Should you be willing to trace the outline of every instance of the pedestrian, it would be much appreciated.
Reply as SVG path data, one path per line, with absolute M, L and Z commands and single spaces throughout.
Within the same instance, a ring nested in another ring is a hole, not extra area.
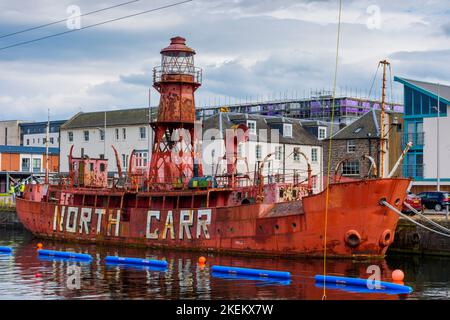
M 15 201 L 15 189 L 13 181 L 12 183 L 11 181 L 10 186 L 9 192 L 13 200 L 14 203 Z
M 25 189 L 25 183 L 22 181 L 19 188 L 19 195 L 22 199 Z

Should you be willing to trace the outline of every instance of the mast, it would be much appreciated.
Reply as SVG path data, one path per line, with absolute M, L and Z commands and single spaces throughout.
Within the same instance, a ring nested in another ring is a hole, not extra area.
M 48 117 L 46 133 L 46 160 L 45 179 L 45 184 L 48 184 L 49 182 L 49 137 L 50 119 L 50 111 L 48 108 Z
M 385 123 L 385 119 L 386 113 L 385 115 L 386 93 L 386 70 L 387 66 L 390 66 L 390 64 L 387 60 L 383 60 L 378 63 L 383 65 L 383 69 L 382 90 L 382 100 L 381 109 L 380 138 L 380 174 L 380 178 L 384 178 L 384 166 L 386 151 Z

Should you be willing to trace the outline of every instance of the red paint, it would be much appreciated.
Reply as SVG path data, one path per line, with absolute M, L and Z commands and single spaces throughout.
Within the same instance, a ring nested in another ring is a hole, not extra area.
M 17 199 L 18 217 L 25 227 L 39 237 L 96 243 L 226 252 L 255 255 L 308 256 L 320 256 L 324 255 L 325 192 L 311 195 L 311 177 L 306 185 L 298 183 L 267 183 L 260 173 L 260 180 L 243 187 L 237 186 L 235 178 L 236 141 L 245 141 L 245 135 L 227 146 L 228 174 L 220 176 L 217 187 L 211 184 L 189 188 L 189 180 L 195 176 L 202 177 L 202 167 L 197 148 L 198 138 L 194 136 L 195 112 L 194 92 L 201 84 L 201 71 L 194 66 L 194 50 L 186 46 L 184 38 L 178 37 L 172 39 L 170 46 L 162 50 L 162 66 L 154 69 L 154 86 L 161 94 L 157 120 L 151 123 L 155 135 L 148 175 L 133 170 L 131 159 L 127 182 L 122 188 L 114 183 L 112 188 L 107 187 L 106 170 L 100 170 L 100 165 L 107 165 L 104 159 L 72 158 L 72 146 L 69 158 L 71 165 L 69 182 L 56 185 L 30 185 L 25 191 L 23 199 Z M 401 209 L 410 181 L 406 179 L 373 179 L 329 184 L 328 228 L 326 238 L 327 255 L 333 257 L 384 256 L 394 237 L 398 216 L 378 203 L 384 199 Z M 236 127 L 245 133 L 245 127 Z

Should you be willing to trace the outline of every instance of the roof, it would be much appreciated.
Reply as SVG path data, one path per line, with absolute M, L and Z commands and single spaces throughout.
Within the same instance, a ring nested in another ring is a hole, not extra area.
M 78 113 L 61 126 L 61 130 L 84 128 L 103 127 L 105 126 L 105 112 L 106 114 L 106 127 L 116 126 L 137 125 L 144 124 L 148 125 L 149 121 L 149 115 L 148 108 L 136 108 L 134 109 L 125 109 L 109 111 L 90 112 L 86 113 L 82 112 Z
M 446 100 L 446 104 L 450 104 L 450 86 L 441 84 L 425 82 L 421 81 L 408 79 L 399 77 L 395 77 L 394 80 L 403 84 L 423 91 L 436 97 L 437 99 L 438 93 L 438 86 L 439 88 L 439 95 L 441 99 Z
M 12 153 L 33 154 L 46 154 L 46 148 L 44 147 L 19 146 L 10 146 L 0 145 L 0 153 Z M 49 154 L 54 155 L 58 155 L 59 153 L 59 148 L 48 148 Z
M 263 129 L 267 129 L 267 139 L 260 135 L 256 136 L 257 141 L 266 142 L 271 140 L 271 129 L 281 129 L 283 123 L 292 124 L 292 137 L 284 137 L 280 132 L 279 137 L 279 142 L 283 144 L 308 145 L 317 146 L 321 146 L 322 142 L 302 127 L 299 120 L 290 118 L 270 116 L 265 116 L 252 114 L 236 113 L 220 113 L 215 115 L 214 115 L 203 121 L 203 130 L 214 129 L 220 129 L 220 122 L 222 122 L 222 134 L 225 134 L 225 130 L 230 128 L 236 124 L 244 123 L 248 120 L 256 121 L 256 126 L 257 130 Z
M 20 128 L 21 127 L 28 126 L 39 126 L 43 125 L 47 126 L 48 122 L 47 121 L 43 121 L 41 122 L 23 122 L 19 123 Z M 66 120 L 52 120 L 54 121 L 50 121 L 50 125 L 61 125 L 68 121 Z
M 381 110 L 375 110 L 373 109 L 365 114 L 354 122 L 335 133 L 332 138 L 334 140 L 362 139 L 366 139 L 370 136 L 376 138 L 380 136 L 380 130 Z M 386 114 L 402 116 L 402 113 L 386 112 Z

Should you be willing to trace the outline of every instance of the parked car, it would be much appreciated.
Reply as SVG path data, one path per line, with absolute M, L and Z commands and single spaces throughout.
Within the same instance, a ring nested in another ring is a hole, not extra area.
M 422 209 L 422 203 L 421 198 L 414 194 L 410 193 L 411 194 L 408 194 L 405 200 L 406 204 L 407 203 L 416 210 L 419 211 L 423 210 Z M 403 205 L 402 212 L 402 213 L 409 214 L 413 213 L 413 211 L 405 205 Z
M 434 191 L 436 192 L 423 192 L 418 194 L 417 196 L 421 198 L 421 200 L 423 207 L 429 209 L 433 209 L 436 211 L 442 211 L 445 207 L 450 205 L 450 201 L 449 194 L 448 192 L 440 192 Z

